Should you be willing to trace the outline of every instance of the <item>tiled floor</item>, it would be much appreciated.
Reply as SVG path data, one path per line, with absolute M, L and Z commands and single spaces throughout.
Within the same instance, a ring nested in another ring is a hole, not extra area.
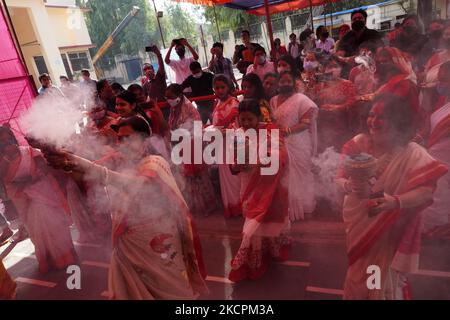
M 203 253 L 208 273 L 207 282 L 211 293 L 200 298 L 205 299 L 262 299 L 341 299 L 343 283 L 347 264 L 344 227 L 337 218 L 327 219 L 314 217 L 309 220 L 292 225 L 293 244 L 290 260 L 284 263 L 273 263 L 263 278 L 256 281 L 247 281 L 236 284 L 230 282 L 227 278 L 230 268 L 230 262 L 240 243 L 240 234 L 243 222 L 243 218 L 233 218 L 226 221 L 219 213 L 208 217 L 195 217 L 203 248 Z M 32 243 L 27 240 L 20 244 L 0 247 L 0 254 L 9 273 L 16 279 L 18 286 L 18 299 L 106 299 L 108 263 L 110 249 L 109 245 L 75 243 L 81 270 L 81 290 L 67 290 L 66 281 L 69 276 L 64 270 L 43 274 L 39 273 Z M 413 297 L 419 299 L 450 299 L 450 268 L 449 243 L 434 243 L 424 242 L 421 259 L 421 272 L 410 277 L 413 289 Z

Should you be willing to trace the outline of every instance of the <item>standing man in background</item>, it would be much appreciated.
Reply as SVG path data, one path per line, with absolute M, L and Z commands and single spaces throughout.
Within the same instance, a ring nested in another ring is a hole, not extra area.
M 182 84 L 183 89 L 191 88 L 192 92 L 191 97 L 205 96 L 214 94 L 213 87 L 213 81 L 214 75 L 208 72 L 203 72 L 200 63 L 196 61 L 191 63 L 190 68 L 191 74 Z M 209 119 L 212 123 L 211 115 L 213 108 L 214 100 L 209 100 L 207 101 L 196 101 L 197 108 L 202 120 L 203 124 L 206 124 Z
M 212 57 L 210 61 L 208 66 L 209 70 L 215 74 L 222 74 L 226 76 L 229 80 L 233 82 L 236 88 L 238 88 L 238 84 L 235 78 L 233 70 L 233 66 L 231 60 L 223 56 L 223 44 L 218 42 L 213 44 L 211 51 Z
M 245 75 L 249 66 L 254 62 L 254 57 L 253 52 L 255 47 L 260 45 L 256 43 L 250 43 L 250 32 L 247 30 L 242 30 L 241 36 L 243 44 L 241 45 L 236 45 L 234 54 L 233 58 L 233 62 L 241 73 Z
M 197 53 L 188 42 L 185 38 L 181 39 L 173 39 L 165 58 L 165 63 L 170 66 L 175 73 L 176 78 L 175 81 L 178 84 L 182 84 L 183 82 L 191 73 L 189 68 L 191 63 L 200 59 Z M 171 60 L 170 58 L 172 50 L 175 47 L 176 52 L 179 57 L 179 60 Z M 185 56 L 186 50 L 186 46 L 192 54 L 192 57 L 186 58 Z

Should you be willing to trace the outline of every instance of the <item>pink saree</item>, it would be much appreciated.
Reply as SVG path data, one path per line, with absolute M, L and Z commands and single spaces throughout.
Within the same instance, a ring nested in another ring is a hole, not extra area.
M 233 216 L 238 216 L 242 214 L 242 208 L 240 202 L 240 177 L 232 174 L 228 165 L 224 163 L 219 165 L 219 172 L 221 195 L 224 208 L 224 214 L 226 218 Z M 235 97 L 231 97 L 224 102 L 220 101 L 216 102 L 214 110 L 212 114 L 213 122 L 213 126 L 217 127 L 228 128 L 237 123 L 238 109 L 239 102 Z
M 21 155 L 11 163 L 5 182 L 9 194 L 23 220 L 31 240 L 35 247 L 35 254 L 39 263 L 40 272 L 47 272 L 50 268 L 62 269 L 76 262 L 76 257 L 69 228 L 70 222 L 69 216 L 70 212 L 69 206 L 62 190 L 52 173 L 51 169 L 46 170 L 40 167 L 38 163 L 39 158 L 43 159 L 39 151 L 30 147 L 19 147 Z

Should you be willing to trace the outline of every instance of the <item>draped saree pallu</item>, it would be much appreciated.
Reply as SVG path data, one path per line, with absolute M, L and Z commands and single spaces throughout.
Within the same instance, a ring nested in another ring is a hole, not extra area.
M 127 192 L 128 200 L 124 199 L 125 207 L 121 210 L 115 211 L 113 215 L 113 250 L 109 278 L 109 289 L 112 299 L 151 299 L 193 299 L 208 291 L 204 281 L 206 274 L 202 259 L 200 243 L 188 208 L 170 171 L 169 164 L 160 156 L 148 156 L 137 166 L 137 174 L 146 180 L 137 193 Z
M 242 214 L 242 209 L 240 201 L 240 179 L 239 175 L 233 175 L 231 172 L 228 164 L 224 163 L 218 165 L 219 172 L 221 195 L 224 208 L 224 214 L 226 218 L 233 216 L 238 216 Z M 234 97 L 229 97 L 225 102 L 217 101 L 212 114 L 213 122 L 213 126 L 221 128 L 228 128 L 236 124 L 237 121 L 239 101 Z
M 69 227 L 70 223 L 70 209 L 64 194 L 51 169 L 42 168 L 38 162 L 45 161 L 39 151 L 30 147 L 19 147 L 20 156 L 11 162 L 5 181 L 9 196 L 18 210 L 35 248 L 35 252 L 41 272 L 48 272 L 51 268 L 62 269 L 76 262 L 76 255 L 72 241 Z
M 281 183 L 281 179 L 285 172 L 287 153 L 283 142 L 280 136 L 278 157 L 279 169 L 274 175 L 262 175 L 259 167 L 253 167 L 248 171 L 240 173 L 241 179 L 241 202 L 245 219 L 242 242 L 238 251 L 231 263 L 232 269 L 229 275 L 230 280 L 236 282 L 248 279 L 254 280 L 262 277 L 268 267 L 271 256 L 281 261 L 287 259 L 290 246 L 290 239 L 287 234 L 289 228 L 288 209 L 288 195 L 286 187 Z M 267 124 L 267 129 L 273 129 L 273 125 Z M 261 133 L 258 141 L 261 145 Z M 275 154 L 272 147 L 272 158 Z M 270 137 L 270 130 L 268 132 Z
M 418 267 L 422 222 L 422 211 L 432 203 L 426 203 L 418 207 L 407 209 L 399 209 L 383 212 L 373 217 L 369 217 L 368 200 L 361 200 L 351 194 L 344 199 L 343 217 L 346 225 L 349 266 L 347 272 L 344 288 L 344 299 L 411 299 L 412 297 L 406 274 L 416 271 Z M 372 189 L 374 193 L 381 192 L 392 195 L 401 195 L 420 187 L 427 186 L 434 188 L 438 179 L 447 172 L 447 168 L 435 160 L 420 146 L 412 142 L 405 147 L 398 150 L 390 155 L 383 155 L 378 159 L 378 163 L 387 162 L 386 168 L 380 172 L 377 181 Z M 369 266 L 379 266 L 381 273 L 381 289 L 369 289 L 367 283 Z M 358 149 L 355 138 L 344 147 L 344 152 L 350 155 L 363 152 L 370 153 L 363 147 Z
M 284 140 L 289 159 L 287 167 L 288 174 L 284 175 L 285 184 L 288 185 L 289 195 L 289 214 L 291 221 L 303 220 L 305 213 L 312 213 L 316 205 L 315 201 L 314 182 L 311 159 L 315 155 L 317 147 L 317 128 L 316 123 L 317 119 L 318 109 L 314 102 L 302 94 L 295 94 L 280 105 L 278 105 L 278 96 L 271 99 L 271 107 L 277 124 L 284 127 L 292 127 L 297 125 L 302 121 L 307 121 L 311 124 L 307 130 L 289 135 Z
M 435 111 L 430 117 L 431 127 L 431 132 L 428 141 L 428 152 L 432 156 L 446 165 L 450 167 L 450 103 L 447 104 Z M 424 231 L 430 232 L 442 226 L 450 224 L 450 173 L 448 173 L 438 181 L 436 190 L 433 197 L 434 203 L 429 207 L 425 211 Z
M 15 298 L 16 288 L 16 284 L 9 275 L 6 270 L 1 260 L 0 261 L 0 300 L 8 300 L 13 299 Z

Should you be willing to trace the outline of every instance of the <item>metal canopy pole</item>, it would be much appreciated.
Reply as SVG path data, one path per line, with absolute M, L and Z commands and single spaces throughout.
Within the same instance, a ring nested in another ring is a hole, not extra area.
M 222 42 L 221 35 L 219 27 L 219 24 L 216 11 L 215 5 L 213 5 L 213 8 L 215 20 L 218 34 L 219 42 Z
M 154 7 L 156 17 L 159 29 L 162 42 L 164 50 L 166 48 L 164 39 L 161 26 L 160 22 L 159 17 L 155 3 L 155 2 L 156 1 L 152 0 Z
M 310 9 L 311 25 L 311 29 L 314 31 L 313 13 L 313 11 L 312 0 L 309 0 L 310 5 Z
M 272 52 L 274 52 L 274 45 L 273 32 L 271 20 L 270 16 L 268 0 L 264 0 L 265 11 L 266 15 L 267 24 L 269 36 L 271 51 Z

